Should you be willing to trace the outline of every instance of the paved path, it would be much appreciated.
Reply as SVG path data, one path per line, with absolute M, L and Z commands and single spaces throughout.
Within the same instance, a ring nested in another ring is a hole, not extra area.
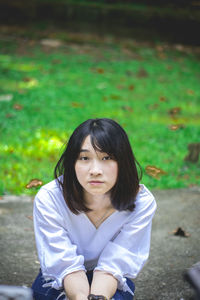
M 193 291 L 188 284 L 184 282 L 182 275 L 186 269 L 190 267 L 200 259 L 200 186 L 188 189 L 153 191 L 157 201 L 158 209 L 154 219 L 152 235 L 151 253 L 149 261 L 135 281 L 136 285 L 136 291 L 135 300 L 190 300 L 193 294 Z M 19 197 L 11 196 L 4 196 L 0 201 L 0 249 L 1 253 L 0 264 L 0 284 L 21 285 L 29 286 L 38 272 L 39 266 L 34 241 L 33 223 L 31 218 L 33 198 L 24 196 Z M 174 236 L 171 232 L 178 227 L 181 227 L 191 235 L 187 238 Z

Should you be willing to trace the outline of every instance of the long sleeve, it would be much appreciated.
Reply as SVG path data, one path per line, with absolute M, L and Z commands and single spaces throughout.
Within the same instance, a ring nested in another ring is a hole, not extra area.
M 51 287 L 58 289 L 62 288 L 63 284 L 63 278 L 68 274 L 78 270 L 85 270 L 84 263 L 84 257 L 77 254 L 77 246 L 72 243 L 70 239 L 67 231 L 62 213 L 62 207 L 59 207 L 59 203 L 57 203 L 55 197 L 48 191 L 42 188 L 35 197 L 34 206 L 34 225 L 36 244 L 41 267 L 43 275 L 45 280 L 51 279 Z
M 143 188 L 143 192 L 138 193 L 140 194 L 136 202 L 136 208 L 134 212 L 130 214 L 130 216 L 125 224 L 124 224 L 119 233 L 113 240 L 109 242 L 102 252 L 99 258 L 97 268 L 96 266 L 95 270 L 102 270 L 111 273 L 118 281 L 118 289 L 128 290 L 125 277 L 131 278 L 135 278 L 144 265 L 148 258 L 150 249 L 151 227 L 152 223 L 152 219 L 156 209 L 156 203 L 152 194 L 148 190 Z

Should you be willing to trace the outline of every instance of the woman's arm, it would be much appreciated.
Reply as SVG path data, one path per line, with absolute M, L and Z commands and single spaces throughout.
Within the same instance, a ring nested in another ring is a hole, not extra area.
M 77 246 L 73 244 L 68 233 L 65 223 L 63 222 L 64 218 L 67 219 L 67 215 L 63 215 L 62 209 L 65 213 L 65 207 L 59 197 L 55 198 L 54 195 L 44 188 L 41 188 L 36 197 L 34 203 L 34 227 L 37 247 L 42 273 L 45 280 L 52 279 L 51 288 L 60 289 L 63 287 L 63 279 L 68 275 L 82 270 L 85 274 L 84 259 L 83 255 L 77 254 Z
M 148 192 L 149 191 L 144 190 L 141 195 L 136 204 L 136 208 L 134 212 L 130 214 L 130 218 L 126 220 L 128 221 L 122 227 L 118 235 L 111 241 L 107 244 L 100 255 L 97 266 L 93 271 L 103 271 L 112 274 L 117 280 L 118 285 L 117 288 L 124 291 L 130 291 L 126 281 L 126 277 L 131 279 L 135 278 L 141 269 L 148 258 L 149 255 L 151 231 L 152 219 L 156 209 L 156 204 L 153 195 Z
M 117 285 L 118 283 L 116 278 L 111 274 L 101 271 L 95 271 L 93 275 L 93 281 L 92 279 L 91 289 L 90 293 L 96 295 L 102 295 L 106 297 L 107 299 L 111 299 L 112 297 L 115 293 L 117 289 Z
M 89 295 L 89 289 L 90 289 L 87 277 L 84 271 L 79 271 L 68 274 L 66 277 L 65 277 L 63 282 L 65 291 L 67 295 L 67 297 L 71 300 L 87 300 L 87 296 Z

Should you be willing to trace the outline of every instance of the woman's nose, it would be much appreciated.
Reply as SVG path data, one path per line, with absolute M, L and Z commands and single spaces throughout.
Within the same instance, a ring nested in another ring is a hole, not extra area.
M 93 161 L 90 166 L 90 175 L 94 175 L 95 176 L 100 175 L 104 172 L 102 172 L 101 164 L 99 162 L 95 161 Z

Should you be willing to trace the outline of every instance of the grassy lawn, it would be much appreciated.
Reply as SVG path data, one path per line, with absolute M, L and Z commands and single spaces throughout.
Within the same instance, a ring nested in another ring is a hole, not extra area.
M 53 178 L 53 169 L 64 148 L 64 144 L 77 125 L 89 118 L 106 117 L 115 119 L 124 127 L 128 134 L 134 151 L 144 171 L 142 182 L 150 188 L 160 189 L 186 187 L 200 183 L 200 163 L 193 164 L 183 161 L 188 152 L 187 147 L 189 143 L 199 142 L 200 132 L 200 58 L 192 53 L 181 48 L 172 48 L 158 44 L 154 46 L 137 44 L 135 41 L 91 43 L 72 43 L 68 42 L 57 48 L 49 47 L 40 44 L 38 40 L 10 40 L 5 38 L 0 40 L 0 163 L 0 195 L 9 194 L 35 194 L 38 189 L 26 189 L 26 185 L 32 178 L 37 178 L 46 183 Z M 148 173 L 146 166 L 153 166 L 166 172 L 158 178 Z

